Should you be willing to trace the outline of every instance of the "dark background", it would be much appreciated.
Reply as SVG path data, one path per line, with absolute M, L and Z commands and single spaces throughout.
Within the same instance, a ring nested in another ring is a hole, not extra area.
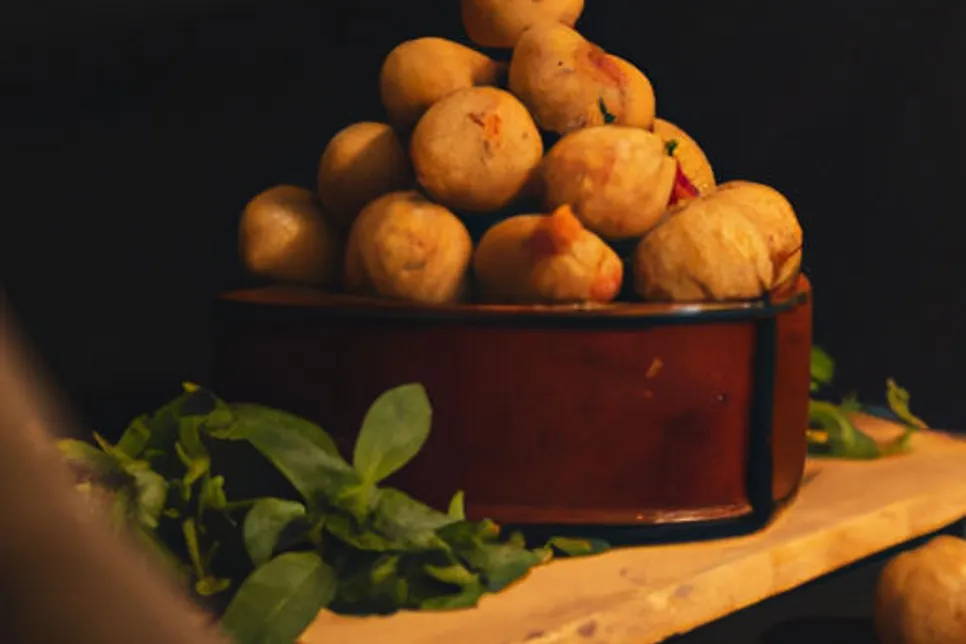
M 281 181 L 313 186 L 317 158 L 331 133 L 352 121 L 381 118 L 376 82 L 380 60 L 399 40 L 428 34 L 462 39 L 456 0 L 378 0 L 225 2 L 220 0 L 90 0 L 84 3 L 20 1 L 0 21 L 4 170 L 0 175 L 0 274 L 12 303 L 59 382 L 92 424 L 106 429 L 163 400 L 185 378 L 204 382 L 209 368 L 209 306 L 217 292 L 238 284 L 234 225 L 247 198 Z M 644 67 L 656 87 L 660 114 L 683 125 L 702 143 L 721 177 L 767 181 L 786 193 L 796 206 L 806 232 L 806 265 L 817 291 L 816 338 L 839 360 L 841 385 L 878 398 L 889 375 L 912 390 L 916 410 L 936 425 L 966 427 L 966 408 L 960 405 L 958 378 L 966 347 L 961 338 L 963 227 L 960 197 L 964 165 L 966 86 L 962 73 L 966 5 L 958 2 L 755 2 L 590 0 L 580 27 L 591 39 Z

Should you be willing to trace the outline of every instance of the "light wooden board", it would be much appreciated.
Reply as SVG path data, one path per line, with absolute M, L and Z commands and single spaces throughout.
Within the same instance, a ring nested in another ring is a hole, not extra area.
M 869 462 L 810 461 L 800 496 L 768 530 L 751 536 L 704 543 L 620 549 L 596 557 L 557 561 L 533 571 L 527 579 L 499 594 L 486 597 L 477 608 L 449 613 L 401 613 L 388 617 L 349 618 L 323 612 L 303 637 L 303 644 L 652 644 L 712 621 L 910 539 L 935 531 L 966 516 L 966 442 L 939 433 L 925 432 L 914 436 L 912 454 Z M 861 426 L 880 436 L 896 429 L 883 421 L 862 419 Z

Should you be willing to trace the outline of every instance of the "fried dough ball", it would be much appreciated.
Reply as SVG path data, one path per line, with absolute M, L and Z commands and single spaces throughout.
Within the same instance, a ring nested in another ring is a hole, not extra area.
M 469 37 L 476 44 L 483 47 L 512 48 L 524 31 L 535 25 L 546 22 L 557 22 L 573 28 L 584 9 L 584 0 L 540 0 L 536 1 L 504 0 L 462 0 L 461 6 L 463 23 Z
M 759 298 L 772 288 L 773 272 L 767 245 L 757 227 L 741 214 L 740 209 L 726 201 L 717 199 L 712 195 L 697 197 L 672 209 L 665 220 L 642 239 L 635 250 L 633 263 L 636 292 L 645 299 L 682 302 L 744 300 Z
M 508 92 L 490 86 L 460 90 L 434 104 L 419 122 L 411 138 L 410 151 L 417 179 L 422 187 L 436 200 L 448 207 L 471 212 L 485 212 L 497 210 L 511 203 L 527 188 L 542 159 L 543 144 L 535 123 L 523 105 Z
M 568 203 L 585 226 L 605 239 L 618 240 L 639 237 L 655 226 L 666 210 L 674 184 L 678 164 L 667 153 L 660 136 L 641 129 L 614 125 L 604 125 L 579 130 L 565 136 L 547 154 L 541 166 L 544 194 L 549 210 Z
M 623 264 L 615 252 L 594 234 L 584 228 L 568 207 L 563 206 L 550 215 L 520 215 L 508 218 L 489 229 L 478 245 L 473 262 L 477 286 L 483 299 L 491 302 L 550 303 L 608 302 L 617 297 L 623 277 Z
M 239 226 L 239 249 L 242 262 L 248 271 L 256 276 L 275 281 L 331 286 L 337 281 L 341 259 L 341 241 L 338 233 L 322 211 L 312 191 L 299 187 L 283 185 L 271 188 L 254 197 L 245 207 Z
M 497 84 L 505 70 L 505 66 L 483 54 L 461 44 L 441 38 L 426 37 L 403 42 L 389 53 L 382 66 L 380 76 L 380 95 L 390 123 L 403 132 L 408 132 L 432 104 L 458 90 L 471 87 Z
M 966 541 L 949 535 L 942 535 L 934 538 L 919 548 L 900 554 L 887 563 L 880 575 L 874 595 L 874 622 L 879 641 L 883 644 L 959 644 L 966 641 Z
M 348 292 L 433 304 L 453 302 L 461 297 L 472 252 L 472 242 L 464 225 L 454 214 L 442 206 L 432 203 L 416 192 L 409 191 L 386 194 L 364 208 L 352 226 L 346 248 L 344 283 Z
M 712 168 L 704 152 L 694 139 L 676 125 L 664 119 L 656 118 L 653 127 L 654 133 L 661 137 L 665 144 L 672 146 L 671 155 L 677 159 L 684 174 L 700 194 L 706 194 L 714 189 L 716 185 L 716 179 Z
M 543 23 L 524 32 L 514 48 L 509 70 L 509 89 L 527 106 L 542 129 L 562 134 L 585 127 L 613 123 L 647 129 L 652 127 L 655 116 L 655 97 L 651 83 L 639 69 L 625 60 L 609 54 L 566 25 L 557 23 Z
M 372 122 L 361 122 L 349 126 L 336 133 L 327 145 L 320 159 L 318 174 L 318 188 L 320 200 L 337 225 L 347 228 L 363 207 L 376 198 L 385 194 L 410 188 L 414 183 L 408 155 L 393 129 L 388 124 Z
M 798 274 L 801 265 L 803 244 L 803 232 L 792 205 L 779 191 L 763 184 L 745 181 L 732 181 L 720 185 L 715 192 L 715 199 L 730 203 L 740 210 L 742 214 L 752 222 L 763 236 L 767 245 L 774 272 L 774 282 L 776 286 L 786 284 Z

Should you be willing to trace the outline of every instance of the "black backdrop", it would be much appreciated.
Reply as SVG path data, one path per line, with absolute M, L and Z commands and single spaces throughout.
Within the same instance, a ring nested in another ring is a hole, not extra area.
M 456 0 L 208 1 L 23 1 L 0 21 L 4 167 L 0 175 L 0 274 L 11 301 L 62 386 L 95 424 L 117 423 L 143 406 L 158 403 L 186 377 L 205 381 L 209 358 L 209 305 L 216 292 L 237 284 L 234 225 L 245 200 L 267 186 L 286 181 L 312 186 L 317 158 L 330 134 L 352 121 L 381 118 L 375 82 L 381 57 L 398 41 L 423 34 L 462 38 Z M 910 387 L 918 412 L 939 425 L 966 427 L 958 380 L 966 357 L 961 259 L 965 253 L 960 196 L 963 181 L 966 101 L 966 4 L 955 2 L 760 2 L 589 0 L 581 28 L 593 40 L 644 67 L 656 87 L 660 113 L 684 126 L 703 143 L 720 176 L 770 182 L 791 197 L 806 230 L 807 266 L 817 291 L 816 336 L 839 360 L 841 381 L 869 397 L 880 396 L 887 375 Z

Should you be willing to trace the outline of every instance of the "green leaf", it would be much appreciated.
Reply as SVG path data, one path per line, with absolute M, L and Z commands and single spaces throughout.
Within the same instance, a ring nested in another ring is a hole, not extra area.
M 601 553 L 610 549 L 610 545 L 605 541 L 597 539 L 586 539 L 563 537 L 552 537 L 548 542 L 546 547 L 569 557 L 574 557 L 587 556 Z
M 245 516 L 243 528 L 243 536 L 247 552 L 253 563 L 257 567 L 267 562 L 275 552 L 282 534 L 286 527 L 297 519 L 305 517 L 307 513 L 305 506 L 298 502 L 274 498 L 265 498 L 257 501 Z
M 549 560 L 553 553 L 544 549 L 530 550 L 509 544 L 494 544 L 484 543 L 473 548 L 458 551 L 460 558 L 483 578 L 486 590 L 490 592 L 498 592 L 526 575 L 532 568 Z
M 372 566 L 370 572 L 370 577 L 373 584 L 376 585 L 380 584 L 397 574 L 401 560 L 401 556 L 397 554 L 388 554 L 379 558 Z
M 93 432 L 92 434 L 96 444 L 102 451 L 113 459 L 117 463 L 122 466 L 127 463 L 133 462 L 135 460 L 117 448 L 104 438 L 98 432 Z
M 323 531 L 358 550 L 368 552 L 387 552 L 404 550 L 406 545 L 384 535 L 376 533 L 359 523 L 354 517 L 341 513 L 334 513 L 327 516 L 322 524 Z
M 88 470 L 96 477 L 105 477 L 120 471 L 117 461 L 109 454 L 84 441 L 72 439 L 62 439 L 57 442 L 57 446 L 64 457 L 71 465 Z
M 223 476 L 208 476 L 203 481 L 199 498 L 199 503 L 202 509 L 225 510 L 228 506 L 228 500 L 224 488 L 225 480 Z
M 897 384 L 891 377 L 887 382 L 886 400 L 888 405 L 891 410 L 902 422 L 911 427 L 917 429 L 928 429 L 928 425 L 921 419 L 912 413 L 909 406 L 911 396 L 908 391 Z
M 204 421 L 204 417 L 194 416 L 179 418 L 178 427 L 178 440 L 175 446 L 176 453 L 187 470 L 183 478 L 184 489 L 190 498 L 190 488 L 210 471 L 211 461 L 209 454 L 201 439 L 201 427 Z
M 206 575 L 198 537 L 197 524 L 193 518 L 188 518 L 182 524 L 182 531 L 191 566 L 196 579 L 203 579 Z
M 552 556 L 552 551 L 546 548 L 531 550 L 527 549 L 522 538 L 513 538 L 505 544 L 496 541 L 499 535 L 499 527 L 491 521 L 486 520 L 474 523 L 464 522 L 453 523 L 442 528 L 437 532 L 450 546 L 454 552 L 469 570 L 479 574 L 487 591 L 496 592 L 524 576 L 533 567 L 549 560 Z
M 611 124 L 616 121 L 616 117 L 611 113 L 609 111 L 603 98 L 604 97 L 600 97 L 598 101 L 598 107 L 601 113 L 603 118 L 604 124 Z
M 880 453 L 884 456 L 890 456 L 905 453 L 911 451 L 911 438 L 919 429 L 908 426 L 905 431 L 898 437 L 886 443 L 880 445 Z
M 149 428 L 145 423 L 143 417 L 139 417 L 134 420 L 125 431 L 116 445 L 116 448 L 129 457 L 135 459 L 142 455 L 151 438 L 151 432 Z
M 449 549 L 448 544 L 435 531 L 454 523 L 454 519 L 410 497 L 401 491 L 389 488 L 375 490 L 375 503 L 370 514 L 363 520 L 341 513 L 331 513 L 325 519 L 324 530 L 333 536 L 359 550 L 370 552 L 406 552 L 411 553 Z
M 450 501 L 447 514 L 452 519 L 461 521 L 466 519 L 465 510 L 465 493 L 461 490 L 456 492 Z
M 211 433 L 213 437 L 225 440 L 246 440 L 276 467 L 303 497 L 311 508 L 324 507 L 335 501 L 342 501 L 347 504 L 353 497 L 346 492 L 362 486 L 360 475 L 334 451 L 334 445 L 328 435 L 315 425 L 285 413 L 256 405 L 244 404 L 230 406 L 235 419 L 231 425 Z
M 479 581 L 479 576 L 471 572 L 464 566 L 455 562 L 445 566 L 439 566 L 428 564 L 424 565 L 424 571 L 433 578 L 439 581 L 461 587 L 477 584 Z
M 219 578 L 210 575 L 196 581 L 195 586 L 195 592 L 202 597 L 207 597 L 215 595 L 228 589 L 231 585 L 231 579 Z
M 426 611 L 438 611 L 455 610 L 475 607 L 486 591 L 481 582 L 463 586 L 458 593 L 445 595 L 425 600 L 420 603 L 419 608 Z
M 238 440 L 237 434 L 239 430 L 233 424 L 241 421 L 247 425 L 254 423 L 271 427 L 280 432 L 297 435 L 332 457 L 344 462 L 334 441 L 329 434 L 316 424 L 292 414 L 267 407 L 251 404 L 236 404 L 228 406 L 233 415 L 233 422 L 222 427 L 213 429 L 209 432 L 213 437 L 231 440 Z
M 431 424 L 432 408 L 425 390 L 420 384 L 407 384 L 390 390 L 379 396 L 366 413 L 354 449 L 353 464 L 367 482 L 374 484 L 386 478 L 409 462 L 421 449 L 428 437 Z
M 222 618 L 222 626 L 236 644 L 292 644 L 331 601 L 335 594 L 337 581 L 333 570 L 315 551 L 281 554 L 255 570 L 242 584 Z
M 826 402 L 812 400 L 809 404 L 809 426 L 819 428 L 827 432 L 827 440 L 819 452 L 817 445 L 813 454 L 830 457 L 853 459 L 874 459 L 881 456 L 881 452 L 877 443 L 871 438 L 857 429 L 844 412 L 834 404 Z
M 155 528 L 164 509 L 168 492 L 168 485 L 163 477 L 152 470 L 146 461 L 133 461 L 124 466 L 124 471 L 133 479 L 136 492 L 136 503 L 138 520 L 141 525 L 150 528 Z
M 437 531 L 438 535 L 454 549 L 467 548 L 472 548 L 481 543 L 496 542 L 500 535 L 500 527 L 488 518 L 478 522 L 459 521 L 444 526 Z
M 454 522 L 453 518 L 418 501 L 398 490 L 390 488 L 379 489 L 371 520 L 371 526 L 374 531 L 400 544 L 402 549 L 416 550 L 448 549 L 447 544 L 436 534 L 437 530 Z
M 821 348 L 817 346 L 813 346 L 811 350 L 810 369 L 812 382 L 811 387 L 812 391 L 816 391 L 821 387 L 830 384 L 834 378 L 835 368 L 835 364 L 830 355 Z

